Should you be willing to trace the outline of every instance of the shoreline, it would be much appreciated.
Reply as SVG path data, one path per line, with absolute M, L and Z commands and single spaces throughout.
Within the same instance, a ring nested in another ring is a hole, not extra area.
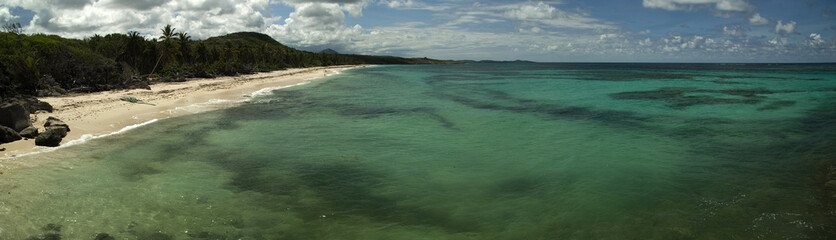
M 273 90 L 305 84 L 314 80 L 340 73 L 340 71 L 373 65 L 344 65 L 334 66 L 288 69 L 247 75 L 189 79 L 184 82 L 173 82 L 157 83 L 150 86 L 151 90 L 143 89 L 118 90 L 53 97 L 38 98 L 52 105 L 55 110 L 51 113 L 43 112 L 31 115 L 32 125 L 42 131 L 45 120 L 50 116 L 58 118 L 68 124 L 71 129 L 58 147 L 45 147 L 35 146 L 34 139 L 22 140 L 0 145 L 5 151 L 0 152 L 0 160 L 17 158 L 42 152 L 50 152 L 68 146 L 79 144 L 91 139 L 114 135 L 162 119 L 233 107 L 243 103 L 254 95 L 269 93 Z M 127 102 L 119 99 L 125 96 L 135 97 L 157 106 Z

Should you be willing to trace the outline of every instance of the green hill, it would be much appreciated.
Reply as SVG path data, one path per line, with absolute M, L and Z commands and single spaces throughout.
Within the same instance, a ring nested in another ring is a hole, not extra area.
M 302 51 L 286 46 L 265 34 L 252 32 L 239 32 L 195 41 L 185 33 L 176 33 L 171 28 L 165 40 L 147 39 L 134 32 L 127 34 L 114 33 L 104 36 L 96 35 L 82 40 L 64 38 L 54 35 L 34 34 L 30 35 L 11 32 L 0 32 L 0 100 L 20 95 L 43 96 L 61 95 L 72 92 L 88 92 L 127 88 L 147 87 L 153 81 L 182 81 L 188 77 L 209 77 L 277 70 L 288 68 L 356 64 L 420 64 L 449 62 L 422 58 L 413 59 L 387 56 L 373 56 L 317 53 Z

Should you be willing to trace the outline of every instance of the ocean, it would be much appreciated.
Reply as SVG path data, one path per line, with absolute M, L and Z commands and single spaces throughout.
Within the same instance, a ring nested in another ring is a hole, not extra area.
M 536 63 L 514 62 L 438 65 L 380 66 L 354 69 L 304 85 L 281 89 L 256 97 L 236 107 L 156 121 L 131 130 L 53 151 L 0 162 L 0 239 L 174 239 L 836 239 L 836 191 L 825 184 L 836 168 L 836 64 L 662 64 Z

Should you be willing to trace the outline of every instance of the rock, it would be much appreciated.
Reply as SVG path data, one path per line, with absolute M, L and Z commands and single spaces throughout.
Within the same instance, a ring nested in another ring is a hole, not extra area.
M 20 136 L 25 138 L 32 139 L 36 138 L 38 135 L 38 129 L 34 127 L 30 126 L 20 131 L 19 134 Z
M 57 83 L 51 75 L 45 75 L 40 78 L 40 85 L 41 85 L 37 91 L 37 97 L 60 96 L 68 93 L 67 91 L 61 87 L 59 83 Z
M 53 108 L 49 103 L 40 101 L 37 98 L 31 97 L 27 98 L 24 98 L 19 100 L 28 111 L 31 115 L 31 113 L 35 113 L 40 110 L 42 110 L 48 112 L 53 112 Z
M 123 87 L 127 89 L 142 89 L 151 90 L 150 86 L 148 83 L 148 81 L 143 78 L 137 76 L 133 76 L 127 80 L 123 83 Z
M 54 128 L 65 128 L 67 133 L 71 131 L 68 125 L 62 121 L 54 117 L 50 116 L 46 121 L 43 126 L 47 129 Z
M 15 130 L 8 127 L 2 126 L 0 126 L 0 143 L 7 143 L 16 141 L 22 139 L 22 137 Z
M 20 131 L 30 126 L 29 119 L 29 113 L 25 107 L 18 101 L 14 101 L 0 105 L 0 126 L 5 126 L 13 129 L 16 131 Z
M 61 141 L 67 134 L 67 129 L 62 127 L 48 127 L 44 132 L 39 134 L 35 139 L 35 145 L 40 146 L 56 147 L 59 146 Z
M 115 238 L 106 233 L 98 233 L 94 239 L 95 240 L 115 240 Z

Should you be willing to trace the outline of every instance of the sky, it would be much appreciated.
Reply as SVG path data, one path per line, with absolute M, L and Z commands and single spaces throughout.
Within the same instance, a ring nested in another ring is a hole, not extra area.
M 836 1 L 831 0 L 585 0 L 534 1 L 388 0 L 0 0 L 0 22 L 20 22 L 26 34 L 41 33 L 81 39 L 97 34 L 140 32 L 150 39 L 160 35 L 160 29 L 167 24 L 200 39 L 241 31 L 263 32 L 286 45 L 309 51 L 318 51 L 328 48 L 344 53 L 422 57 L 463 60 L 526 60 L 546 62 L 836 62 Z

